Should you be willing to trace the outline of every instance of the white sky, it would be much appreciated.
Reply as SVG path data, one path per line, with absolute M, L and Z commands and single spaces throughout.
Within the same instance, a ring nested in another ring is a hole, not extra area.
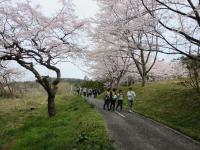
M 96 0 L 72 0 L 75 6 L 75 8 L 74 8 L 76 12 L 76 13 L 79 17 L 84 18 L 93 17 L 98 11 L 98 7 L 95 1 Z M 42 6 L 42 11 L 45 15 L 49 15 L 54 14 L 60 7 L 61 9 L 61 6 L 59 2 L 59 0 L 31 0 L 31 3 L 36 4 L 34 5 L 38 4 Z
M 98 11 L 98 7 L 95 1 L 96 0 L 73 0 L 73 2 L 75 6 L 74 8 L 77 16 L 78 16 L 82 19 L 83 18 L 87 18 L 94 17 L 94 16 Z M 83 79 L 85 75 L 88 75 L 80 69 L 78 68 L 82 68 L 84 70 L 86 69 L 81 62 L 77 60 L 76 63 L 77 67 L 70 63 L 61 63 L 57 66 L 60 68 L 61 72 L 62 78 L 78 78 Z M 41 5 L 41 11 L 46 15 L 51 15 L 57 13 L 55 12 L 61 8 L 61 6 L 58 0 L 31 0 L 31 2 L 33 5 L 37 5 L 37 4 Z M 25 76 L 23 80 L 35 80 L 35 79 L 31 72 L 27 71 L 24 73 L 24 77 Z M 43 71 L 44 69 L 39 69 L 45 74 L 43 75 L 48 75 L 53 76 L 55 75 L 51 72 L 47 70 Z M 16 0 L 19 2 L 20 2 L 20 0 Z

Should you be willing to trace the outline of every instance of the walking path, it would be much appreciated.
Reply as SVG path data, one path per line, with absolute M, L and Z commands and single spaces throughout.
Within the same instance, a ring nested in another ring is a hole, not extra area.
M 166 127 L 166 126 L 146 118 L 136 113 L 129 113 L 124 111 L 120 112 L 116 111 L 116 112 L 104 110 L 102 109 L 103 105 L 103 101 L 98 100 L 93 98 L 88 98 L 88 102 L 94 105 L 104 118 L 107 124 L 108 130 L 111 137 L 115 142 L 117 150 L 200 150 L 200 143 L 195 141 L 190 138 L 183 135 L 170 128 Z

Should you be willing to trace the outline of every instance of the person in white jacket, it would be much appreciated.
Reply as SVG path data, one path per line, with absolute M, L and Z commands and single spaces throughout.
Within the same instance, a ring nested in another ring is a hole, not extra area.
M 133 102 L 136 96 L 135 92 L 133 91 L 131 87 L 130 87 L 128 92 L 127 93 L 128 102 L 129 112 L 132 112 Z

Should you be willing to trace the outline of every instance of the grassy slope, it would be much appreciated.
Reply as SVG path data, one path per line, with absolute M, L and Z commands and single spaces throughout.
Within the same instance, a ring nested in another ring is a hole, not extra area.
M 196 94 L 194 90 L 187 88 L 177 84 L 177 82 L 173 81 L 166 81 L 164 82 L 151 83 L 147 84 L 145 88 L 143 88 L 139 85 L 134 85 L 133 88 L 137 95 L 136 101 L 134 105 L 134 111 L 135 111 L 165 124 L 190 136 L 200 141 L 200 97 Z M 121 87 L 125 94 L 128 88 L 126 87 Z M 103 97 L 101 94 L 101 98 Z M 127 102 L 126 105 L 127 107 Z
M 0 115 L 0 149 L 29 150 L 41 150 L 46 149 L 50 150 L 73 149 L 95 149 L 104 150 L 114 149 L 112 143 L 108 138 L 104 122 L 100 116 L 91 105 L 87 104 L 82 98 L 78 97 L 68 97 L 57 97 L 57 113 L 56 117 L 50 118 L 47 117 L 46 103 L 43 99 L 36 101 L 32 102 L 31 100 L 22 104 L 20 104 L 24 101 L 18 100 L 1 100 L 0 103 L 1 108 Z M 29 107 L 37 106 L 37 109 L 31 111 Z M 13 107 L 10 105 L 16 105 Z
M 134 88 L 137 93 L 138 97 L 137 96 L 137 101 L 135 105 L 135 111 L 136 111 L 170 126 L 194 138 L 195 139 L 200 140 L 200 97 L 196 94 L 194 90 L 186 88 L 177 84 L 176 82 L 164 82 L 160 83 L 156 83 L 148 84 L 147 85 L 144 89 L 138 86 Z

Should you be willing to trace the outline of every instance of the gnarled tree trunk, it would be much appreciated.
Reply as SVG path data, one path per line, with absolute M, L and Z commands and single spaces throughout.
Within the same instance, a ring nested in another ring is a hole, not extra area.
M 48 113 L 49 117 L 52 117 L 56 115 L 55 101 L 55 97 L 57 92 L 57 88 L 59 88 L 57 86 L 60 81 L 60 72 L 61 71 L 57 70 L 57 77 L 54 81 L 50 81 L 49 77 L 45 76 L 45 77 L 40 78 L 40 80 L 37 80 L 39 83 L 40 84 L 43 86 L 46 91 L 48 95 L 48 100 L 47 98 L 48 104 Z
M 55 102 L 55 94 L 52 90 L 49 94 L 48 92 L 48 113 L 49 117 L 55 116 L 56 115 Z

